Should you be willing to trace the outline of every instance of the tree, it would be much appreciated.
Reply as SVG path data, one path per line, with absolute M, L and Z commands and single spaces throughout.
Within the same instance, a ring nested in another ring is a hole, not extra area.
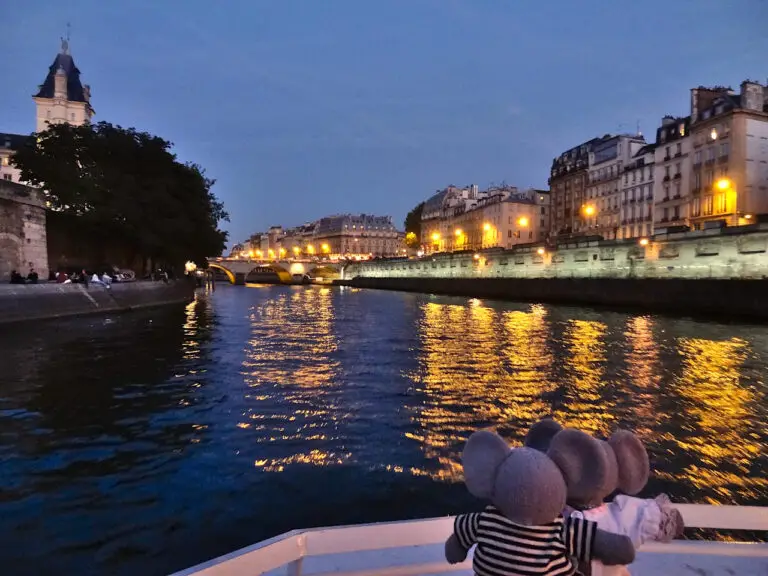
M 51 209 L 75 217 L 79 226 L 97 241 L 118 242 L 145 260 L 178 264 L 190 259 L 202 264 L 205 257 L 219 255 L 223 251 L 228 234 L 217 227 L 228 215 L 211 190 L 215 181 L 206 177 L 204 170 L 197 165 L 180 163 L 173 152 L 171 142 L 145 132 L 101 122 L 94 125 L 73 126 L 68 124 L 51 124 L 46 131 L 34 135 L 13 155 L 12 162 L 20 169 L 22 179 L 42 189 Z
M 424 202 L 421 202 L 407 214 L 405 220 L 406 242 L 409 247 L 417 247 L 419 244 L 421 236 L 421 219 L 424 206 Z

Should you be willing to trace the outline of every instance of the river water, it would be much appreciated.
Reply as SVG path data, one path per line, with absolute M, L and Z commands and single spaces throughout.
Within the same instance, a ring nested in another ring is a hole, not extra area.
M 221 287 L 213 294 L 200 294 L 194 303 L 109 317 L 91 317 L 1 328 L 0 339 L 0 564 L 3 574 L 165 574 L 293 528 L 454 514 L 477 506 L 462 484 L 458 456 L 469 432 L 492 424 L 512 442 L 521 440 L 531 422 L 545 415 L 602 435 L 621 425 L 637 431 L 648 444 L 654 473 L 645 494 L 665 491 L 678 501 L 768 505 L 767 409 L 768 327 L 733 325 L 569 307 L 521 304 L 344 288 L 268 286 Z

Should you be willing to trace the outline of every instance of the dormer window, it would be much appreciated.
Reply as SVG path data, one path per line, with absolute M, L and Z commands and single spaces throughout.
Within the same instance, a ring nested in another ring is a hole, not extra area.
M 684 136 L 685 136 L 686 132 L 685 131 L 685 127 L 684 123 L 681 123 L 679 126 L 678 130 L 681 137 Z

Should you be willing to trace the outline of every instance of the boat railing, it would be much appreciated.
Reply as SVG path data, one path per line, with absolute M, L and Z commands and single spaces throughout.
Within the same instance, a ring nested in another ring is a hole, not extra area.
M 471 574 L 471 557 L 461 564 L 448 565 L 442 557 L 444 543 L 453 530 L 453 517 L 301 530 L 289 532 L 182 571 L 172 576 L 251 576 L 259 574 L 274 574 L 323 576 L 332 574 L 348 576 L 450 574 Z M 650 543 L 642 546 L 631 569 L 632 574 L 747 574 L 768 573 L 768 542 L 742 543 L 723 541 L 693 540 L 676 540 L 668 544 Z M 689 528 L 760 531 L 768 531 L 768 508 L 761 507 L 676 504 Z

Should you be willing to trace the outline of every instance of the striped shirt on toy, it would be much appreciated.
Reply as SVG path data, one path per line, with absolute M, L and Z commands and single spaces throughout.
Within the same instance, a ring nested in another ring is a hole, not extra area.
M 473 569 L 477 576 L 569 576 L 576 573 L 578 562 L 590 562 L 597 524 L 580 518 L 557 518 L 551 523 L 535 526 L 527 526 L 510 522 L 495 506 L 488 506 L 483 512 L 460 515 L 455 519 L 454 532 L 459 542 L 466 550 L 477 543 L 473 563 Z

